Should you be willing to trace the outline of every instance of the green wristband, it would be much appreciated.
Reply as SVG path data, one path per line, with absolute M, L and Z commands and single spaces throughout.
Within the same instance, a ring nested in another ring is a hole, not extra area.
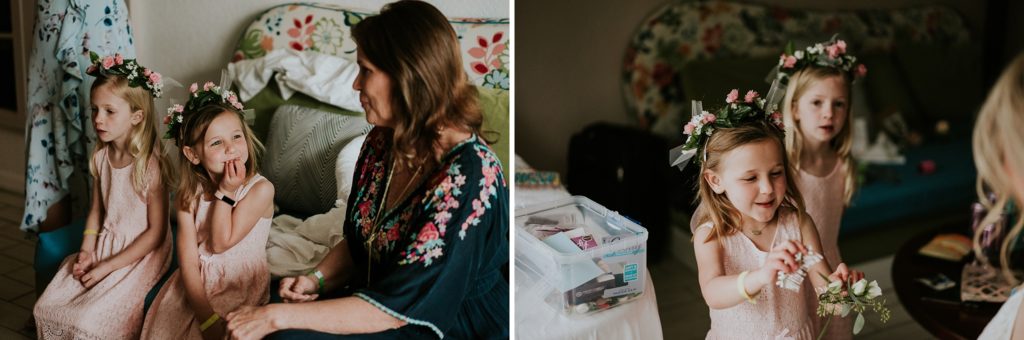
M 318 283 L 317 292 L 322 295 L 325 282 L 324 274 L 319 270 L 314 269 L 314 270 L 309 273 L 310 274 L 314 275 L 318 279 Z

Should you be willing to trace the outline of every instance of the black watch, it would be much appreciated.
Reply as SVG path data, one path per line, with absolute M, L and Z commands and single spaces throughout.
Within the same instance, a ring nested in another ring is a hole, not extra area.
M 217 198 L 233 207 L 236 206 L 236 201 L 233 199 L 222 193 L 218 190 L 214 195 L 218 197 Z

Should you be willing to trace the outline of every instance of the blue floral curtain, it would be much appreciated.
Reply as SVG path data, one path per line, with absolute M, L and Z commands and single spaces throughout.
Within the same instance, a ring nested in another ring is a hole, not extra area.
M 26 123 L 27 160 L 26 169 L 26 197 L 25 210 L 20 229 L 35 232 L 52 205 L 68 195 L 75 215 L 81 216 L 88 209 L 90 180 L 88 161 L 96 139 L 90 117 L 90 90 L 94 77 L 84 75 L 89 62 L 89 50 L 101 55 L 120 53 L 127 58 L 135 58 L 135 53 L 128 18 L 128 11 L 124 0 L 38 0 L 34 32 L 34 44 L 29 62 L 27 96 L 28 119 Z

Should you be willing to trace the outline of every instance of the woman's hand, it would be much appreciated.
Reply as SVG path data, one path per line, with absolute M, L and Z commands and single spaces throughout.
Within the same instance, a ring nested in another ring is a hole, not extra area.
M 318 289 L 318 282 L 309 275 L 304 275 L 295 277 L 289 277 L 282 279 L 280 286 L 279 293 L 285 303 L 292 303 L 313 301 L 318 298 L 318 294 L 314 294 Z
M 242 185 L 246 175 L 245 164 L 236 160 L 231 160 L 224 163 L 224 171 L 218 186 L 218 188 L 224 195 L 233 194 Z
M 106 262 L 100 261 L 102 262 L 97 263 L 93 268 L 83 275 L 81 276 L 80 280 L 86 288 L 91 288 L 111 273 L 114 269 Z
M 76 261 L 72 266 L 72 277 L 82 282 L 82 276 L 87 272 L 91 270 L 95 263 L 95 253 L 92 251 L 86 251 L 84 250 L 79 252 Z
M 790 240 L 773 248 L 767 256 L 764 266 L 752 275 L 756 279 L 759 284 L 770 285 L 774 283 L 777 278 L 777 272 L 790 273 L 796 271 L 799 267 L 795 255 L 799 253 L 807 254 L 807 250 L 803 245 L 794 240 Z
M 230 339 L 261 339 L 266 335 L 278 330 L 276 325 L 273 305 L 261 306 L 263 307 L 249 306 L 243 306 L 228 314 L 226 318 L 228 335 Z

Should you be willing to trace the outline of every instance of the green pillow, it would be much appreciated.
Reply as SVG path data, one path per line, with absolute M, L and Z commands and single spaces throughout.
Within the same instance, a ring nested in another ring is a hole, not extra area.
M 510 171 L 509 156 L 509 136 L 510 132 L 509 107 L 509 92 L 507 91 L 498 89 L 477 87 L 479 94 L 478 103 L 482 112 L 484 120 L 482 130 L 483 130 L 484 138 L 495 141 L 490 146 L 500 160 L 506 180 Z
M 739 90 L 739 95 L 742 99 L 748 90 L 754 90 L 762 96 L 766 95 L 770 85 L 765 79 L 774 66 L 778 63 L 778 57 L 762 58 L 728 59 L 698 60 L 692 61 L 684 66 L 681 73 L 683 89 L 686 104 L 695 99 L 703 102 L 704 108 L 710 112 L 724 105 L 728 93 L 733 89 Z M 684 118 L 683 122 L 688 121 L 690 116 L 689 105 L 685 105 L 687 112 L 681 113 Z
M 929 120 L 911 94 L 908 80 L 904 76 L 903 72 L 890 54 L 865 54 L 857 59 L 867 67 L 868 72 L 863 79 L 864 86 L 871 109 L 871 117 L 869 130 L 878 132 L 880 123 L 891 111 L 898 111 L 911 130 L 922 132 L 928 131 Z
M 895 53 L 896 61 L 908 81 L 909 91 L 923 110 L 923 114 L 932 121 L 945 119 L 953 123 L 969 123 L 979 108 L 985 94 L 982 76 L 982 62 L 980 41 L 957 46 L 917 43 L 902 43 L 895 45 Z
M 338 114 L 350 116 L 365 116 L 360 112 L 355 112 L 339 108 L 335 106 L 321 102 L 303 93 L 297 92 L 288 100 L 284 100 L 281 96 L 275 80 L 271 78 L 266 87 L 246 102 L 244 103 L 245 109 L 253 109 L 255 112 L 255 120 L 253 128 L 256 137 L 265 143 L 273 116 L 279 107 L 283 105 L 295 105 Z
M 478 102 L 484 118 L 483 130 L 485 139 L 495 140 L 490 146 L 497 155 L 502 164 L 506 179 L 508 179 L 509 165 L 509 137 L 510 133 L 509 104 L 509 92 L 504 90 L 489 88 L 477 87 L 479 95 Z M 266 144 L 266 139 L 270 126 L 270 122 L 278 107 L 287 104 L 300 106 L 350 116 L 364 116 L 363 113 L 345 110 L 332 105 L 326 104 L 304 94 L 298 92 L 286 101 L 280 96 L 276 82 L 272 78 L 266 87 L 245 103 L 245 107 L 255 111 L 254 134 Z

